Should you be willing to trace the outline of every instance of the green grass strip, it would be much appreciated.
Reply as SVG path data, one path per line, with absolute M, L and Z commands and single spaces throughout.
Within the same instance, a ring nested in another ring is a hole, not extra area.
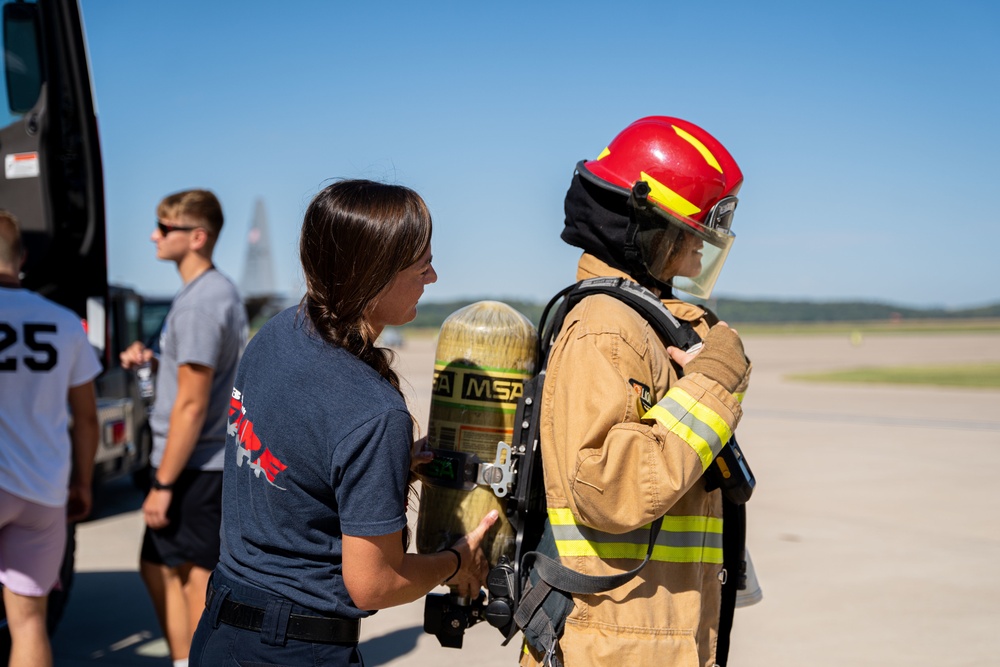
M 954 319 L 933 319 L 905 320 L 897 322 L 886 321 L 792 322 L 776 323 L 726 321 L 743 335 L 819 335 L 842 334 L 852 335 L 913 334 L 993 334 L 1000 333 L 1000 319 L 994 318 L 971 319 L 958 318 Z M 414 327 L 406 325 L 400 328 L 405 339 L 433 339 L 439 334 L 439 330 L 432 327 Z
M 995 319 L 969 320 L 956 319 L 954 320 L 905 320 L 901 322 L 873 321 L 869 322 L 761 323 L 744 323 L 729 321 L 730 325 L 737 329 L 741 335 L 816 335 L 847 334 L 852 336 L 863 335 L 907 334 L 993 334 L 1000 333 L 1000 320 Z
M 813 382 L 837 382 L 948 386 L 974 388 L 1000 388 L 1000 363 L 985 363 L 972 365 L 880 367 L 861 368 L 830 372 L 792 375 L 788 379 Z

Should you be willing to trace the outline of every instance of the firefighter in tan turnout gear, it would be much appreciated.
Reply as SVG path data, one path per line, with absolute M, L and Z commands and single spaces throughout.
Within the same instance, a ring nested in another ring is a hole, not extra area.
M 707 491 L 703 474 L 737 426 L 750 369 L 738 335 L 706 309 L 677 299 L 674 289 L 707 299 L 734 239 L 730 227 L 743 174 L 725 147 L 700 127 L 672 117 L 650 117 L 635 121 L 619 134 L 596 159 L 578 163 L 565 203 L 566 217 L 562 239 L 584 251 L 578 267 L 577 280 L 603 276 L 628 278 L 654 291 L 677 319 L 690 324 L 703 340 L 703 347 L 693 354 L 665 345 L 640 313 L 609 295 L 589 295 L 569 312 L 550 354 L 541 410 L 541 438 L 549 530 L 562 564 L 587 575 L 609 575 L 632 569 L 646 556 L 651 522 L 663 522 L 649 564 L 629 583 L 601 595 L 574 595 L 564 630 L 552 657 L 526 645 L 521 665 L 544 664 L 550 657 L 568 667 L 591 665 L 725 665 L 733 604 L 723 604 L 723 581 L 730 575 L 723 566 L 723 499 L 720 490 Z M 634 195 L 641 180 L 649 196 L 638 206 Z

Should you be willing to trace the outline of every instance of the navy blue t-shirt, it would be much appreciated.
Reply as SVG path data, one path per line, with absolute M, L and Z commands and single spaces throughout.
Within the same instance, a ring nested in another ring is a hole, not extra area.
M 342 578 L 342 535 L 375 536 L 398 532 L 406 526 L 405 509 L 413 423 L 402 396 L 376 371 L 346 351 L 322 341 L 307 318 L 293 307 L 270 319 L 250 341 L 239 366 L 232 395 L 224 467 L 222 537 L 220 571 L 322 614 L 359 618 L 372 613 L 357 608 L 349 596 Z

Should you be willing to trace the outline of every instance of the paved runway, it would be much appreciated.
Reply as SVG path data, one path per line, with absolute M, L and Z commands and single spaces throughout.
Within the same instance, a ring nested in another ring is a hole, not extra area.
M 917 335 L 869 335 L 856 345 L 846 336 L 754 336 L 745 341 L 755 367 L 739 439 L 759 481 L 749 508 L 749 545 L 764 592 L 763 603 L 737 611 L 730 664 L 739 667 L 829 666 L 992 667 L 1000 661 L 1000 492 L 994 476 L 1000 473 L 1000 391 L 797 383 L 783 377 L 796 372 L 875 365 L 957 363 L 1000 360 L 1000 334 Z M 54 639 L 56 664 L 63 667 L 95 664 L 164 667 L 170 663 L 136 569 L 141 522 L 138 496 L 124 483 L 109 488 L 101 516 L 79 527 L 78 571 L 66 616 Z M 518 647 L 500 647 L 500 634 L 484 624 L 468 631 L 463 650 L 444 649 L 422 631 L 422 602 L 380 612 L 363 624 L 366 665 L 514 665 Z M 427 425 L 434 342 L 416 339 L 402 349 L 398 365 L 417 419 Z

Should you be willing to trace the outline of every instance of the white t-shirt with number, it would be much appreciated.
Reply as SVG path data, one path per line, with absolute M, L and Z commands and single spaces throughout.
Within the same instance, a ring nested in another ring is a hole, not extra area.
M 60 507 L 66 504 L 71 466 L 71 446 L 69 431 L 68 390 L 93 380 L 101 371 L 101 364 L 89 343 L 80 318 L 73 312 L 25 289 L 0 287 L 0 489 L 42 505 Z

